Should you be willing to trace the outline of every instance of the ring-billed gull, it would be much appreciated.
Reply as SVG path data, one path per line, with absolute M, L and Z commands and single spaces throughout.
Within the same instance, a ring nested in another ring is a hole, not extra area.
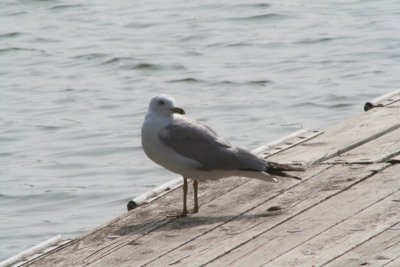
M 142 128 L 142 147 L 147 156 L 153 161 L 167 169 L 183 176 L 183 211 L 176 217 L 184 217 L 188 213 L 186 203 L 188 186 L 187 179 L 193 179 L 194 195 L 194 208 L 192 212 L 196 213 L 199 209 L 197 196 L 198 190 L 198 180 L 213 180 L 233 176 L 240 176 L 259 179 L 265 181 L 276 182 L 278 176 L 299 179 L 299 177 L 285 173 L 285 171 L 303 171 L 302 168 L 270 162 L 263 159 L 246 149 L 234 146 L 224 139 L 218 136 L 214 130 L 204 124 L 185 116 L 184 110 L 176 106 L 174 99 L 170 95 L 161 94 L 152 98 Z

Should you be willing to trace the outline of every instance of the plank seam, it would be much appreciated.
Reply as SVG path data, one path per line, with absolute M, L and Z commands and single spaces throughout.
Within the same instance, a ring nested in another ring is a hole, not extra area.
M 379 232 L 369 238 L 358 244 L 343 252 L 342 254 L 338 255 L 324 263 L 320 266 L 324 266 L 332 262 L 342 256 L 346 254 L 352 250 L 355 249 L 360 246 L 371 240 L 381 234 L 393 227 L 399 224 L 400 224 L 400 222 L 397 222 L 393 224 Z M 386 197 L 385 198 L 386 198 L 400 191 L 396 191 Z M 377 202 L 370 206 L 376 205 L 375 204 L 384 199 L 384 198 Z
M 385 199 L 400 191 L 400 189 L 396 191 L 391 193 L 380 199 L 376 201 L 371 204 L 348 217 L 343 219 L 340 221 L 327 228 L 323 231 L 317 234 L 302 242 L 296 246 L 282 253 L 274 258 L 263 264 L 269 263 L 278 258 L 304 244 L 318 236 L 328 231 L 336 226 L 357 215 L 367 209 L 371 207 Z M 325 265 L 332 261 L 336 258 L 341 256 L 360 245 L 362 244 L 360 243 L 353 247 L 347 251 L 340 255 L 335 257 L 335 258 L 330 260 L 322 265 L 321 266 Z M 380 234 L 388 229 L 389 229 L 395 225 L 400 223 L 400 222 L 396 222 L 395 224 L 385 229 L 377 234 L 376 235 Z M 345 190 L 340 193 L 342 193 L 347 190 Z M 366 240 L 367 241 L 362 241 L 364 242 L 368 241 Z M 371 177 L 374 175 L 370 176 Z
M 321 164 L 322 162 L 330 159 L 339 155 L 347 152 L 355 148 L 367 143 L 372 140 L 376 139 L 382 136 L 399 128 L 400 128 L 400 124 L 397 124 L 383 131 L 368 137 L 344 148 L 338 150 L 329 155 L 324 156 L 319 159 L 314 161 L 311 165 L 317 164 Z
M 379 161 L 381 163 L 389 162 L 389 163 L 394 164 L 389 161 L 391 160 L 390 159 L 399 155 L 400 155 L 400 151 L 396 152 L 395 152 L 388 155 Z
M 241 243 L 230 249 L 210 260 L 201 266 L 205 266 L 230 253 L 236 249 L 246 244 L 265 233 L 281 225 L 286 222 L 303 213 L 311 209 L 325 201 L 347 190 L 353 186 L 373 176 L 379 172 L 374 172 L 354 183 L 335 193 L 331 195 L 326 197 L 320 201 L 291 216 L 277 224 L 264 231 Z M 380 171 L 384 170 L 384 169 L 388 168 L 388 166 L 384 166 Z
M 152 231 L 154 231 L 165 225 L 169 223 L 169 221 L 165 221 L 159 225 L 149 231 L 147 231 L 136 238 L 131 240 L 129 240 L 136 232 L 132 233 L 127 236 L 123 237 L 123 242 L 119 242 L 122 240 L 118 240 L 115 242 L 113 242 L 106 246 L 88 255 L 88 256 L 81 260 L 84 264 L 84 266 L 87 266 L 99 260 L 124 246 L 128 243 L 135 241 L 139 238 L 140 238 L 146 235 Z M 99 254 L 99 256 L 95 259 L 93 261 L 89 261 L 90 258 L 95 256 L 95 255 Z M 160 221 L 158 221 L 153 224 L 156 224 L 163 221 L 167 219 L 163 219 Z M 142 230 L 146 230 L 146 228 L 144 229 L 140 229 Z M 150 225 L 148 228 L 152 227 Z
M 398 256 L 393 259 L 392 259 L 384 264 L 383 263 L 382 267 L 386 266 L 400 258 L 400 255 Z
M 395 164 L 399 164 L 400 163 L 400 159 L 392 159 L 388 161 L 390 164 L 394 165 Z
M 318 136 L 324 133 L 321 131 L 315 130 L 308 134 L 310 135 L 305 137 L 304 135 L 308 135 L 306 131 L 303 132 L 305 133 L 299 131 L 297 135 L 292 136 L 292 137 L 275 144 L 269 147 L 266 147 L 264 151 L 260 153 L 262 158 L 266 159 L 281 152 L 285 151 L 293 147 L 297 146 Z M 289 145 L 287 145 L 283 148 L 280 149 L 276 149 L 276 148 L 281 146 L 291 139 L 293 139 L 294 138 L 300 138 L 300 140 L 296 141 Z M 276 150 L 276 151 L 271 152 L 267 152 L 273 150 L 275 147 Z
M 352 165 L 350 164 L 368 165 L 376 163 L 386 163 L 395 164 L 400 163 L 400 160 L 396 159 L 390 160 L 393 158 L 399 155 L 400 155 L 400 151 L 396 151 L 398 152 L 394 152 L 378 160 L 374 161 L 367 161 L 369 160 L 363 161 L 346 161 L 338 159 L 337 162 L 323 162 L 319 164 L 324 165 L 334 165 L 345 164 Z
M 299 136 L 308 133 L 306 132 L 311 130 L 305 128 L 292 133 L 281 138 L 264 145 L 252 150 L 252 152 L 261 156 L 264 153 L 269 150 L 281 145 L 290 140 Z
M 384 248 L 383 250 L 386 250 L 392 247 L 397 246 L 400 242 L 400 241 L 397 242 L 391 245 Z

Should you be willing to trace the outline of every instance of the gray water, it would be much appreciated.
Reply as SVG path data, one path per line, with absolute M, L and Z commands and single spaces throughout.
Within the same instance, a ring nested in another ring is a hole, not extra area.
M 125 212 L 127 200 L 177 176 L 158 167 L 145 157 L 140 145 L 140 129 L 149 99 L 157 93 L 169 93 L 193 117 L 208 124 L 234 144 L 255 148 L 302 128 L 322 129 L 361 112 L 364 102 L 395 89 L 400 85 L 400 2 L 392 0 L 374 1 L 318 1 L 314 0 L 292 1 L 153 1 L 1 0 L 0 5 L 0 259 L 4 259 L 57 234 L 74 237 Z

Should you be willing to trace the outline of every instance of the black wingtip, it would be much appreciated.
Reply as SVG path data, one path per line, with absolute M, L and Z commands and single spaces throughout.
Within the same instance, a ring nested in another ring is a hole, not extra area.
M 282 164 L 273 162 L 267 162 L 267 172 L 273 171 L 277 171 L 279 172 L 283 171 L 287 172 L 296 171 L 302 172 L 300 171 L 305 171 L 305 169 L 301 167 L 297 166 L 290 165 L 286 164 Z
M 286 173 L 289 172 L 294 172 L 299 171 L 297 172 L 305 171 L 305 169 L 301 167 L 288 165 L 286 164 L 281 164 L 273 162 L 268 162 L 266 172 L 272 175 L 291 178 L 298 180 L 302 180 L 300 177 Z
M 296 171 L 303 172 L 306 170 L 304 168 L 300 167 L 292 167 L 291 165 L 291 169 L 288 171 Z
M 291 174 L 281 172 L 279 176 L 284 177 L 295 179 L 301 181 L 302 181 L 302 178 L 299 177 L 294 175 L 289 175 Z

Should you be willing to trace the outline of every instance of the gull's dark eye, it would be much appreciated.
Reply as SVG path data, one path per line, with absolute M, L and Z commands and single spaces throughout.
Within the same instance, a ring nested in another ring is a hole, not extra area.
M 159 103 L 159 105 L 164 105 L 165 103 L 165 102 L 161 100 L 157 103 Z

